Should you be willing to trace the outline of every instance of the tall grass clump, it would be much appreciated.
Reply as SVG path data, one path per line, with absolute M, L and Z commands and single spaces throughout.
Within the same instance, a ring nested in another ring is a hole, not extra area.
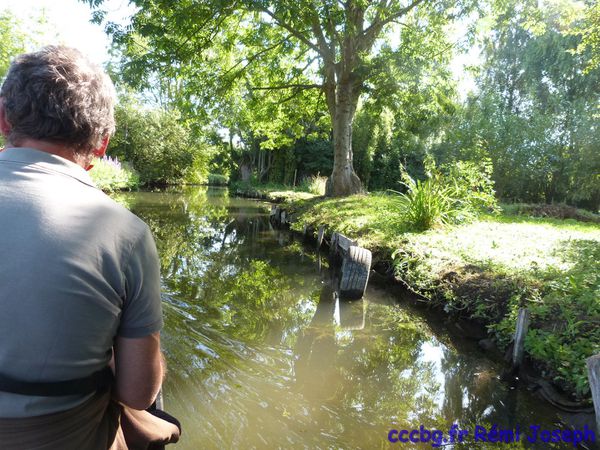
M 321 176 L 319 174 L 305 178 L 300 186 L 302 190 L 312 193 L 312 194 L 321 196 L 325 195 L 325 191 L 326 187 L 327 177 Z
M 89 173 L 96 186 L 104 191 L 130 190 L 138 187 L 140 182 L 138 174 L 126 164 L 121 163 L 116 157 L 114 158 L 105 155 L 100 159 L 95 159 L 93 167 Z
M 428 157 L 425 161 L 426 173 L 426 180 L 415 180 L 403 169 L 401 184 L 406 187 L 406 192 L 391 191 L 397 198 L 395 205 L 400 215 L 401 221 L 414 231 L 424 231 L 439 225 L 455 224 L 473 221 L 482 210 L 497 211 L 497 201 L 494 194 L 493 183 L 491 179 L 491 162 L 487 161 L 477 164 L 470 162 L 461 161 L 450 164 L 438 169 L 432 157 Z

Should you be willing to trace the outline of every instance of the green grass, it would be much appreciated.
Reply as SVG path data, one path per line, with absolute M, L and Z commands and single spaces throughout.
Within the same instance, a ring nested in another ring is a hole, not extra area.
M 597 223 L 547 217 L 535 217 L 511 214 L 485 215 L 471 223 L 457 226 L 439 226 L 425 232 L 411 232 L 411 226 L 401 215 L 392 195 L 370 194 L 337 199 L 314 198 L 301 201 L 292 199 L 287 206 L 299 218 L 292 228 L 300 230 L 306 225 L 314 229 L 324 224 L 330 231 L 338 231 L 358 240 L 359 244 L 372 250 L 376 258 L 393 261 L 397 276 L 412 289 L 445 309 L 484 322 L 502 347 L 511 341 L 518 308 L 526 305 L 531 311 L 532 325 L 526 340 L 526 349 L 532 359 L 553 379 L 567 391 L 582 399 L 589 396 L 585 363 L 586 358 L 600 352 L 600 227 Z

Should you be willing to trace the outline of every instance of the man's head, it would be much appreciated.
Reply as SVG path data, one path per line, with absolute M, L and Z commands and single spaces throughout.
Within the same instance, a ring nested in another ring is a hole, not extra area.
M 41 141 L 59 145 L 72 150 L 76 156 L 85 156 L 104 146 L 115 128 L 114 115 L 115 89 L 110 79 L 97 65 L 92 63 L 77 50 L 63 46 L 47 46 L 36 52 L 18 56 L 12 63 L 0 91 L 0 109 L 2 109 L 1 131 L 12 146 L 21 146 L 24 140 L 32 140 Z

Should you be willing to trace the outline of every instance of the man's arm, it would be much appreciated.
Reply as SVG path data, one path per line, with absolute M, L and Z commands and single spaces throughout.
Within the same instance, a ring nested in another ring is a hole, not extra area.
M 154 401 L 160 389 L 164 373 L 164 362 L 160 349 L 160 333 L 155 333 L 148 336 L 139 338 L 131 338 L 117 337 L 114 349 L 115 371 L 116 382 L 113 396 L 121 403 L 134 409 L 143 410 L 149 407 Z

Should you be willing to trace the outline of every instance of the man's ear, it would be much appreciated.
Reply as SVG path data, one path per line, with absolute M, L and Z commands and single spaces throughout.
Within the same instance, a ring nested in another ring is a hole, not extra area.
M 106 151 L 107 148 L 109 143 L 110 138 L 108 135 L 104 137 L 103 138 L 100 146 L 92 151 L 93 155 L 96 157 L 100 158 L 105 155 Z
M 4 98 L 0 96 L 0 133 L 6 138 L 10 132 L 12 127 L 8 121 L 6 117 L 6 112 L 4 102 Z

